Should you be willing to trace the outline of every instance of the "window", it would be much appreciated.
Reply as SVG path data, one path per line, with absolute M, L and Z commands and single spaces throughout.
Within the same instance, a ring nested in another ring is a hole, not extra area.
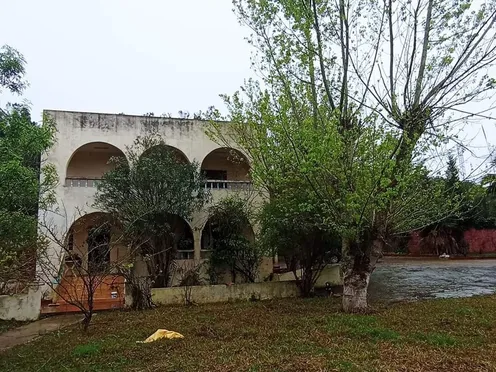
M 108 266 L 110 262 L 110 229 L 106 226 L 102 226 L 98 227 L 90 227 L 88 230 L 88 237 L 87 241 L 88 251 L 88 270 L 93 273 L 98 272 L 103 272 Z

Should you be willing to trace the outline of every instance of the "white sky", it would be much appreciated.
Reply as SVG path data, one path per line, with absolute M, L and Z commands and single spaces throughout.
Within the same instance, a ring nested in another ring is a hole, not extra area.
M 42 109 L 52 109 L 135 114 L 139 115 L 151 112 L 158 116 L 165 112 L 176 116 L 179 110 L 194 112 L 207 109 L 210 104 L 222 109 L 221 93 L 233 94 L 243 83 L 244 79 L 254 75 L 250 68 L 250 46 L 243 40 L 248 31 L 239 25 L 233 12 L 230 0 L 1 0 L 0 45 L 8 44 L 23 54 L 27 61 L 27 79 L 31 83 L 23 97 L 32 103 L 33 120 L 40 120 Z M 478 164 L 489 154 L 488 143 L 496 146 L 496 120 L 482 120 L 465 128 L 462 137 L 470 141 L 469 147 L 477 153 L 477 159 L 465 152 L 466 174 L 470 173 L 474 164 Z M 5 94 L 0 105 L 13 100 Z M 476 110 L 484 109 L 484 104 L 477 104 Z M 490 112 L 486 115 L 496 116 L 496 112 Z M 484 125 L 486 137 L 481 132 Z
M 223 106 L 218 94 L 235 92 L 250 75 L 250 48 L 244 40 L 246 30 L 241 27 L 232 11 L 231 0 L 87 0 L 81 1 L 59 0 L 0 0 L 1 21 L 0 26 L 0 45 L 8 44 L 23 54 L 27 61 L 27 76 L 30 86 L 23 96 L 32 103 L 33 119 L 40 120 L 42 109 L 53 109 L 134 114 L 153 112 L 158 116 L 169 111 L 176 117 L 179 110 L 194 112 L 207 109 L 209 105 Z

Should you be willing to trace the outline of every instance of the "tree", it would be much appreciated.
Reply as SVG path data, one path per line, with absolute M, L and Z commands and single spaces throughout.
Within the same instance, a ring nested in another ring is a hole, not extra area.
M 151 299 L 150 286 L 170 286 L 171 270 L 178 248 L 183 244 L 192 244 L 180 229 L 195 211 L 200 209 L 208 198 L 208 194 L 204 187 L 204 181 L 196 162 L 190 163 L 185 162 L 166 145 L 161 137 L 156 134 L 145 137 L 138 137 L 132 146 L 126 149 L 126 158 L 115 158 L 111 160 L 116 167 L 105 174 L 99 183 L 95 200 L 96 207 L 114 217 L 121 227 L 124 235 L 124 240 L 129 246 L 131 257 L 144 259 L 148 270 L 148 275 L 145 279 L 137 275 L 135 265 L 126 266 L 122 272 L 126 274 L 133 295 L 133 307 L 144 308 L 152 306 Z
M 382 2 L 310 0 L 268 1 L 234 0 L 234 8 L 241 22 L 252 30 L 249 41 L 256 49 L 254 64 L 265 87 L 250 81 L 243 88 L 243 96 L 225 97 L 229 110 L 227 119 L 235 123 L 228 140 L 235 141 L 254 158 L 253 167 L 260 183 L 270 191 L 281 192 L 296 179 L 303 180 L 319 201 L 325 205 L 327 224 L 343 238 L 343 260 L 344 286 L 343 307 L 345 311 L 362 311 L 367 308 L 367 287 L 375 264 L 390 236 L 421 227 L 443 218 L 454 210 L 455 206 L 439 205 L 430 199 L 439 196 L 440 189 L 428 180 L 428 169 L 424 165 L 426 151 L 448 139 L 454 125 L 465 117 L 481 113 L 466 113 L 463 105 L 481 98 L 496 85 L 484 71 L 495 62 L 494 24 L 496 11 L 494 2 L 480 4 L 424 0 L 408 3 L 386 1 Z M 220 141 L 227 136 L 215 129 L 212 136 Z
M 0 87 L 8 89 L 10 92 L 14 93 L 21 94 L 27 85 L 24 79 L 26 62 L 23 55 L 13 48 L 5 44 L 0 50 Z
M 34 279 L 36 251 L 42 248 L 41 243 L 37 235 L 37 221 L 38 207 L 42 208 L 54 202 L 54 187 L 58 179 L 53 165 L 41 163 L 41 157 L 53 144 L 55 137 L 55 130 L 52 122 L 47 120 L 40 126 L 31 120 L 29 107 L 21 104 L 13 104 L 0 109 L 0 273 L 0 291 L 10 291 L 12 284 Z M 6 88 L 13 93 L 22 93 L 26 84 L 23 79 L 25 62 L 21 54 L 5 45 L 0 52 L 0 88 Z
M 212 283 L 218 283 L 219 277 L 227 271 L 231 276 L 231 281 L 235 283 L 239 273 L 245 282 L 255 282 L 261 259 L 261 255 L 259 250 L 254 241 L 250 241 L 249 235 L 251 228 L 249 222 L 250 213 L 247 205 L 245 201 L 238 197 L 229 197 L 223 199 L 209 208 L 209 219 L 205 228 L 210 238 L 210 244 L 209 248 L 211 252 L 209 260 L 209 272 Z
M 311 193 L 305 193 L 302 188 L 287 189 L 285 195 L 279 195 L 264 206 L 261 213 L 261 240 L 266 250 L 278 255 L 279 259 L 284 259 L 288 268 L 292 271 L 298 283 L 302 296 L 309 297 L 312 293 L 316 282 L 327 263 L 330 255 L 340 256 L 341 247 L 339 238 L 333 235 L 324 219 L 324 215 L 318 202 L 313 202 Z M 294 194 L 290 194 L 287 191 L 298 191 Z

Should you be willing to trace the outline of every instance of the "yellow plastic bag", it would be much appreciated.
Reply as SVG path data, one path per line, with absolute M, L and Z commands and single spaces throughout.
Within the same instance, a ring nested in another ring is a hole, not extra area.
M 173 331 L 169 331 L 164 329 L 158 329 L 157 331 L 150 336 L 144 341 L 137 341 L 137 343 L 148 343 L 156 341 L 160 339 L 170 339 L 183 338 L 185 337 L 181 334 Z

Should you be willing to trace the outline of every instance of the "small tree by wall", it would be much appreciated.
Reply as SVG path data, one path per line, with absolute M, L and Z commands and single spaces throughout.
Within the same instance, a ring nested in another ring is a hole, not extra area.
M 211 235 L 211 253 L 209 261 L 209 275 L 212 283 L 217 284 L 224 273 L 228 272 L 233 283 L 235 283 L 239 275 L 246 282 L 254 282 L 256 279 L 261 260 L 261 252 L 254 239 L 250 239 L 249 235 L 252 231 L 249 222 L 249 217 L 250 213 L 246 202 L 240 198 L 236 197 L 229 197 L 222 200 L 215 205 L 209 208 L 209 213 L 210 217 L 206 227 L 206 233 Z
M 60 299 L 69 305 L 76 307 L 84 316 L 82 322 L 83 330 L 86 331 L 90 325 L 95 309 L 95 300 L 98 289 L 104 284 L 111 286 L 115 285 L 114 280 L 119 273 L 118 268 L 125 265 L 129 259 L 128 254 L 122 254 L 112 261 L 110 252 L 123 244 L 123 236 L 110 216 L 99 213 L 94 213 L 87 215 L 80 213 L 79 217 L 70 223 L 65 223 L 69 228 L 63 231 L 50 219 L 51 213 L 45 213 L 40 216 L 40 237 L 46 248 L 49 244 L 53 249 L 38 249 L 37 256 L 37 279 L 49 288 L 54 296 L 51 301 Z M 86 237 L 76 241 L 75 236 Z
M 330 232 L 322 219 L 318 204 L 308 203 L 309 197 L 302 190 L 298 193 L 293 194 L 287 193 L 278 198 L 273 198 L 270 203 L 266 204 L 261 213 L 261 241 L 265 247 L 286 261 L 287 268 L 293 273 L 298 283 L 302 296 L 307 297 L 311 295 L 315 284 L 327 262 L 327 257 L 341 257 L 340 239 Z

